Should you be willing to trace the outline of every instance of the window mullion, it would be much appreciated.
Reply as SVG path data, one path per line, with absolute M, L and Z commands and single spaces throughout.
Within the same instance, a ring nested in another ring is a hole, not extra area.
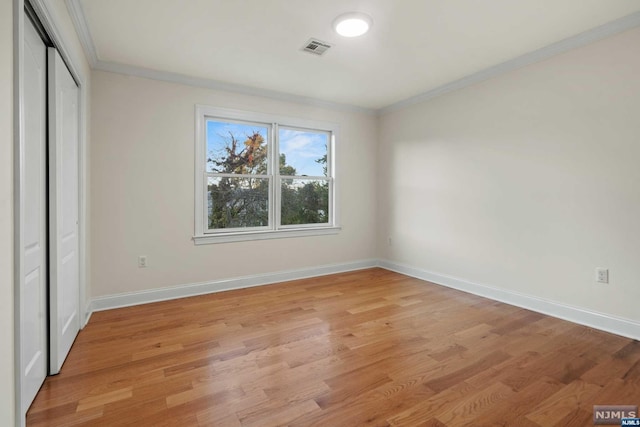
M 202 205 L 203 217 L 201 223 L 202 228 L 203 232 L 209 230 L 209 203 L 208 180 L 208 176 L 206 172 L 206 163 L 205 166 L 205 172 L 203 177 L 202 194 L 202 199 L 204 202 Z
M 232 178 L 252 178 L 267 179 L 271 177 L 270 175 L 258 174 L 244 174 L 224 173 L 210 172 L 206 172 L 204 177 L 209 177 Z
M 335 132 L 331 131 L 329 138 L 329 143 L 327 147 L 327 161 L 326 165 L 327 169 L 327 176 L 330 180 L 329 187 L 329 223 L 336 225 L 336 198 L 337 196 L 335 192 L 336 182 L 335 152 Z
M 280 202 L 281 194 L 280 170 L 279 131 L 279 125 L 274 122 L 273 127 L 274 138 L 273 136 L 273 160 L 272 165 L 273 169 L 272 173 L 273 179 L 273 188 L 272 195 L 273 203 L 274 221 L 273 228 L 276 230 L 280 228 L 281 220 L 281 200 Z

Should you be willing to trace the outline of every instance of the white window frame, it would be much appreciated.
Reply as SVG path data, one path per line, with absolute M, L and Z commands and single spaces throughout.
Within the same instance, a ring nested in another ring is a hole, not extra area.
M 195 110 L 195 234 L 193 238 L 195 245 L 269 239 L 337 234 L 341 230 L 339 219 L 335 157 L 335 146 L 340 127 L 334 123 L 311 120 L 200 105 L 196 105 Z M 214 119 L 233 122 L 237 121 L 269 126 L 268 154 L 269 202 L 269 224 L 265 227 L 260 227 L 208 230 L 207 193 L 208 174 L 206 170 L 207 149 L 206 132 L 206 123 L 208 119 Z M 278 138 L 279 126 L 290 129 L 324 132 L 329 134 L 329 143 L 327 147 L 327 177 L 316 177 L 279 175 L 279 155 Z M 280 225 L 281 179 L 293 179 L 326 179 L 329 183 L 329 224 Z

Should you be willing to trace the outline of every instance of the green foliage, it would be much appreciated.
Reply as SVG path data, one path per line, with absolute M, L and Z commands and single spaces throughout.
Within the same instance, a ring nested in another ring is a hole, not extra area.
M 307 224 L 328 223 L 328 208 L 329 190 L 327 181 L 301 180 L 285 180 L 281 187 L 282 202 L 281 217 L 282 225 Z
M 255 131 L 241 144 L 236 136 L 230 133 L 223 155 L 216 158 L 210 157 L 207 160 L 214 172 L 238 175 L 237 177 L 223 177 L 209 178 L 208 187 L 208 227 L 212 229 L 255 227 L 268 225 L 269 187 L 268 178 L 258 178 L 253 175 L 267 174 L 267 146 L 262 136 Z M 284 179 L 281 188 L 282 193 L 281 220 L 283 225 L 328 223 L 329 184 L 323 180 L 297 179 Z M 279 173 L 284 176 L 296 176 L 296 169 L 286 163 L 286 154 L 279 154 Z M 326 174 L 327 156 L 315 160 L 325 165 L 324 169 Z
M 240 177 L 236 178 L 222 177 L 208 183 L 209 197 L 209 229 L 254 227 L 268 225 L 268 180 L 263 178 L 252 178 Z
M 257 131 L 247 137 L 242 144 L 238 138 L 230 132 L 226 147 L 222 156 L 207 158 L 214 172 L 220 173 L 237 174 L 239 177 L 222 177 L 209 180 L 208 191 L 209 228 L 214 229 L 252 227 L 268 225 L 268 180 L 263 178 L 255 178 L 250 176 L 257 174 L 267 174 L 267 146 L 263 137 Z
M 326 177 L 327 175 L 327 154 L 325 154 L 320 158 L 315 160 L 316 163 L 324 165 L 323 166 L 323 172 Z
M 291 166 L 286 164 L 286 154 L 282 153 L 279 158 L 279 166 L 280 174 L 283 175 L 293 176 L 297 175 L 297 172 L 295 168 Z

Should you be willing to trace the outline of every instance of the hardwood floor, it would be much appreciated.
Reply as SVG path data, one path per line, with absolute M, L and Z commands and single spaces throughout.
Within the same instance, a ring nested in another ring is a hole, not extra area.
M 545 426 L 591 426 L 593 404 L 640 404 L 640 346 L 639 342 L 378 269 L 361 271 L 95 313 L 86 329 L 82 330 L 59 376 L 48 378 L 27 415 L 28 426 L 282 426 Z

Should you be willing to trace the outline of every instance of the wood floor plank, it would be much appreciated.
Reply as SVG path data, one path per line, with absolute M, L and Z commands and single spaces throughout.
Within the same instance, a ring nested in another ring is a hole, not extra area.
M 550 396 L 538 405 L 532 412 L 527 415 L 528 418 L 542 426 L 551 426 L 555 425 L 571 414 L 575 409 L 581 409 L 588 411 L 592 409 L 592 399 L 597 395 L 601 388 L 596 385 L 586 383 L 579 380 L 569 384 Z
M 80 333 L 60 374 L 47 379 L 27 415 L 27 426 L 282 426 L 505 426 L 534 427 L 590 425 L 594 404 L 640 404 L 640 342 L 436 285 L 392 272 L 376 268 L 94 313 L 90 322 Z
M 525 426 L 538 425 L 525 418 L 527 414 L 531 413 L 541 400 L 541 396 L 548 396 L 552 395 L 561 389 L 564 385 L 553 379 L 544 376 L 529 386 L 521 390 L 517 390 L 511 389 L 515 392 L 509 398 L 495 405 L 491 411 L 487 411 L 474 419 L 474 423 L 479 426 L 491 426 L 495 425 L 510 426 Z M 513 404 L 517 401 L 517 405 Z
M 446 425 L 462 425 L 475 424 L 477 418 L 490 411 L 501 403 L 509 399 L 513 392 L 510 388 L 499 382 L 496 382 L 486 387 L 457 400 L 454 405 L 448 405 L 444 411 L 438 411 L 434 417 Z
M 434 419 L 436 414 L 444 412 L 453 407 L 464 398 L 477 392 L 479 389 L 470 385 L 465 382 L 461 382 L 440 393 L 435 394 L 427 399 L 416 403 L 411 407 L 399 412 L 395 414 L 389 414 L 388 420 L 392 426 L 401 426 L 418 425 L 426 420 Z

